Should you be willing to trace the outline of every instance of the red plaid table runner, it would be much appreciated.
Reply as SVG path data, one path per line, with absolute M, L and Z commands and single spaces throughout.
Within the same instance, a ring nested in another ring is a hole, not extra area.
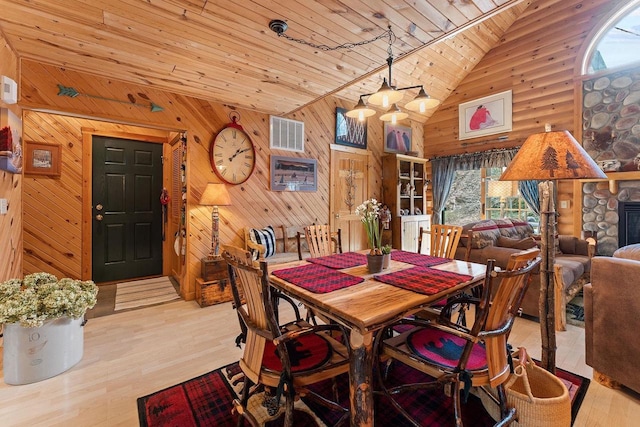
M 434 269 L 427 267 L 418 266 L 412 268 L 382 275 L 375 275 L 374 278 L 378 281 L 426 295 L 432 295 L 472 279 L 472 276 Z
M 313 264 L 306 265 L 273 271 L 272 274 L 295 285 L 315 293 L 326 293 L 348 287 L 363 282 L 363 278 L 354 276 L 331 269 L 321 265 Z
M 366 255 L 353 252 L 346 252 L 348 253 L 336 254 L 314 258 L 308 258 L 307 261 L 313 263 L 322 265 L 334 269 L 344 269 L 366 264 L 367 262 Z
M 411 264 L 419 266 L 428 267 L 437 265 L 445 263 L 452 261 L 450 259 L 415 253 L 411 252 L 403 251 L 392 251 L 391 255 L 391 259 L 397 261 Z

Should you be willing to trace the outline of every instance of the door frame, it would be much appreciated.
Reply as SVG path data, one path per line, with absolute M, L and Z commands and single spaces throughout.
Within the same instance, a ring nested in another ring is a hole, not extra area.
M 170 153 L 170 139 L 168 130 L 166 137 L 135 133 L 92 129 L 94 128 L 81 128 L 82 136 L 82 201 L 82 227 L 81 246 L 82 250 L 81 271 L 81 280 L 92 280 L 92 228 L 93 214 L 92 197 L 93 161 L 92 148 L 93 136 L 100 136 L 127 139 L 146 142 L 163 144 L 163 159 L 169 159 Z M 165 239 L 162 245 L 163 262 L 162 275 L 170 275 L 170 264 L 168 255 L 171 248 L 171 239 Z M 171 161 L 163 161 L 162 169 L 163 173 L 162 179 L 163 187 L 170 188 L 171 180 Z
M 335 216 L 337 209 L 334 202 L 335 187 L 338 185 L 339 175 L 335 161 L 335 152 L 342 152 L 365 156 L 367 157 L 367 165 L 366 178 L 367 186 L 366 193 L 370 194 L 371 192 L 369 176 L 373 154 L 371 151 L 338 145 L 336 144 L 330 144 L 330 167 L 329 186 L 330 190 L 329 205 L 329 224 L 332 231 L 337 231 L 338 228 L 337 223 L 338 222 Z M 347 248 L 350 247 L 349 242 L 347 242 Z M 345 245 L 344 239 L 343 241 L 343 248 Z M 342 238 L 345 239 L 345 233 Z M 364 246 L 366 249 L 366 244 Z

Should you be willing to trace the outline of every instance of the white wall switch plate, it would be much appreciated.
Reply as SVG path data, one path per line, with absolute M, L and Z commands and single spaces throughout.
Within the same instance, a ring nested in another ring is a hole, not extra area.
M 8 200 L 3 198 L 1 199 L 0 200 L 0 214 L 4 215 L 7 214 L 8 208 Z

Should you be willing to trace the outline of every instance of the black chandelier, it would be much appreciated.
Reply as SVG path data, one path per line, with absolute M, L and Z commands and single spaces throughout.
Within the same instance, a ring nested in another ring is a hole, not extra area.
M 348 49 L 376 41 L 384 37 L 388 37 L 387 61 L 388 71 L 388 79 L 384 77 L 381 87 L 375 92 L 360 95 L 359 100 L 355 107 L 346 113 L 347 117 L 356 118 L 362 121 L 366 118 L 376 114 L 376 110 L 369 107 L 366 103 L 388 109 L 379 117 L 381 121 L 395 123 L 408 117 L 408 113 L 401 110 L 397 104 L 404 96 L 404 91 L 420 88 L 417 96 L 412 100 L 404 105 L 405 109 L 423 114 L 429 109 L 437 107 L 441 102 L 429 96 L 424 89 L 423 85 L 417 85 L 398 88 L 391 85 L 393 57 L 392 46 L 396 39 L 390 25 L 386 32 L 372 39 L 356 43 L 346 43 L 332 47 L 325 45 L 318 45 L 286 35 L 287 24 L 281 20 L 272 20 L 269 24 L 269 28 L 279 36 L 298 43 L 308 45 L 318 49 L 328 51 L 340 49 Z

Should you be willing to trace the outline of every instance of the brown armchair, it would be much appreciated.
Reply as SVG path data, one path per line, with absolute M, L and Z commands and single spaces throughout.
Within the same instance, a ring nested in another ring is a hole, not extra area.
M 584 285 L 585 332 L 586 363 L 594 369 L 593 379 L 609 387 L 616 387 L 623 385 L 640 393 L 640 372 L 637 368 L 640 351 L 640 343 L 637 338 L 640 322 L 637 315 L 640 311 L 640 243 L 618 249 L 612 257 L 597 256 L 592 259 L 591 283 Z

